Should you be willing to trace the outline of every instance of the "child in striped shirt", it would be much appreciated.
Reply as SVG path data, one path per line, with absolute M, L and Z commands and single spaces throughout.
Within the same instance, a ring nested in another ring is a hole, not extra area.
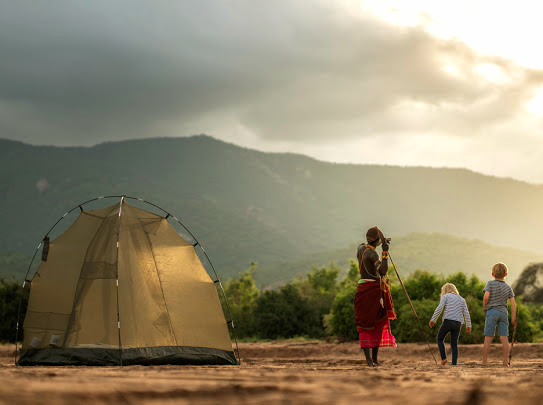
M 446 350 L 445 352 L 444 339 L 447 334 L 451 333 L 452 365 L 456 365 L 458 356 L 458 340 L 462 324 L 466 323 L 466 332 L 471 333 L 471 320 L 466 301 L 460 295 L 455 285 L 451 283 L 447 283 L 442 286 L 441 293 L 441 300 L 433 315 L 429 323 L 430 329 L 434 326 L 436 321 L 444 310 L 443 321 L 437 336 L 437 341 L 443 365 L 447 364 Z
M 516 317 L 516 305 L 513 290 L 504 280 L 507 276 L 508 270 L 507 266 L 503 263 L 496 263 L 492 268 L 492 275 L 495 279 L 488 282 L 484 288 L 483 307 L 485 314 L 485 327 L 484 331 L 485 339 L 483 349 L 483 364 L 487 364 L 488 355 L 489 349 L 497 328 L 502 345 L 503 359 L 503 366 L 508 367 L 508 356 L 509 350 L 508 337 L 509 333 L 508 328 L 508 313 L 507 302 L 509 301 L 511 305 L 511 322 L 515 327 L 517 322 Z

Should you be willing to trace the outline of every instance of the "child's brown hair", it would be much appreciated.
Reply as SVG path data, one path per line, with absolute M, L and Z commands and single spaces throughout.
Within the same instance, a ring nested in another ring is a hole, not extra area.
M 492 268 L 492 273 L 495 278 L 497 278 L 502 279 L 506 277 L 508 273 L 508 269 L 506 265 L 500 262 L 495 264 Z

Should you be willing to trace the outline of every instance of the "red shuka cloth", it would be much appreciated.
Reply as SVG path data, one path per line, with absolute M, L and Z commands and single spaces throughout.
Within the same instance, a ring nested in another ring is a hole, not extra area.
M 396 346 L 395 340 L 390 330 L 390 319 L 396 319 L 396 317 L 389 289 L 385 282 L 374 281 L 376 282 L 367 282 L 358 284 L 354 302 L 355 317 L 355 321 L 359 335 L 361 347 L 392 346 Z
M 372 330 L 374 331 L 360 330 L 359 333 L 360 348 L 371 347 L 397 347 L 395 338 L 392 334 L 390 328 L 390 322 L 388 319 L 382 330 Z

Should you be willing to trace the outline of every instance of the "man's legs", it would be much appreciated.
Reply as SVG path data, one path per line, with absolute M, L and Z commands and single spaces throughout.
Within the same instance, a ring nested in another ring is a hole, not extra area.
M 374 364 L 372 358 L 370 354 L 370 348 L 368 347 L 364 347 L 363 349 L 366 359 L 366 364 L 369 366 L 373 366 Z
M 372 360 L 374 365 L 379 365 L 378 358 L 378 352 L 379 346 L 375 346 L 377 347 L 372 347 Z

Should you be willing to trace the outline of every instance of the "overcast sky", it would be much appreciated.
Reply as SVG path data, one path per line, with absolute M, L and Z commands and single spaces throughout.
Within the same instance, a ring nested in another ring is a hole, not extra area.
M 232 143 L 266 151 L 301 152 L 325 161 L 463 167 L 485 173 L 543 183 L 543 56 L 540 43 L 543 33 L 537 2 L 506 2 L 509 8 L 487 1 L 358 1 L 346 0 L 312 1 L 203 0 L 185 1 L 16 1 L 0 0 L 0 137 L 36 144 L 61 145 L 92 145 L 106 141 L 161 136 L 183 136 L 205 133 Z

